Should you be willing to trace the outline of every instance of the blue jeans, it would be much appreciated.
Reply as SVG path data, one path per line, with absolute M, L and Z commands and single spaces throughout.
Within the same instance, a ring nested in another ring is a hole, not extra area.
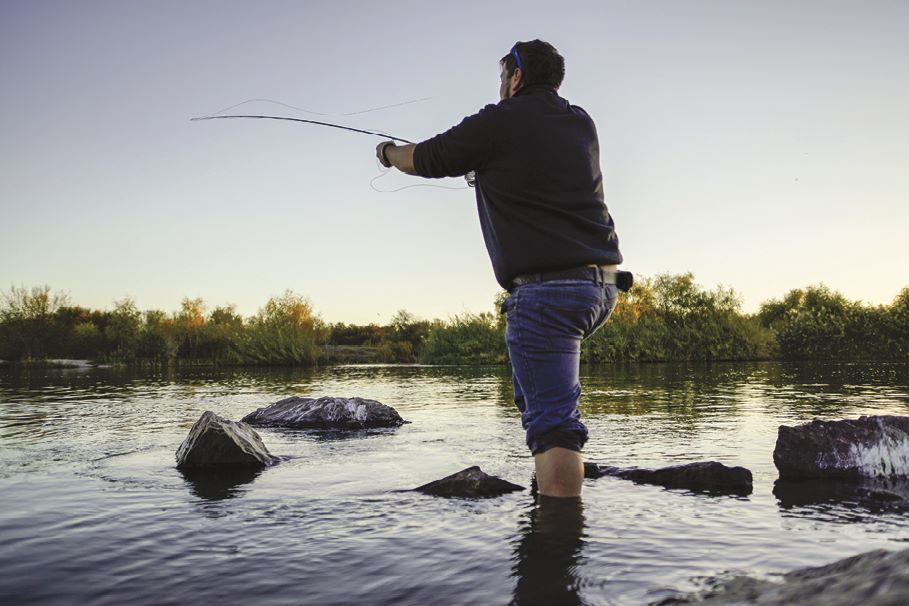
M 555 446 L 579 451 L 587 440 L 587 429 L 580 420 L 578 401 L 581 393 L 579 370 L 581 341 L 592 334 L 605 323 L 615 306 L 617 297 L 617 287 L 584 280 L 555 280 L 516 286 L 501 307 L 507 315 L 506 342 L 512 364 L 515 402 L 521 413 L 522 425 L 526 432 L 526 442 L 534 456 Z

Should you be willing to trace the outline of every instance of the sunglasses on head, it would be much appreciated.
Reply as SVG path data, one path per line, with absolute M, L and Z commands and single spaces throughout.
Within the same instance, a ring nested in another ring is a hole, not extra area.
M 511 54 L 514 58 L 516 62 L 518 68 L 522 70 L 523 72 L 523 67 L 516 46 L 517 45 L 513 46 L 511 50 Z

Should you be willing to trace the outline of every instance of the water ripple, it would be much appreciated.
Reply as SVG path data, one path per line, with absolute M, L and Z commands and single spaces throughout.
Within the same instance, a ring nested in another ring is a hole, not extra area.
M 585 456 L 612 465 L 658 466 L 711 458 L 753 470 L 756 491 L 746 498 L 704 496 L 606 478 L 587 481 L 581 509 L 549 508 L 525 491 L 490 500 L 443 500 L 403 491 L 471 465 L 529 487 L 534 465 L 524 446 L 507 369 L 376 365 L 266 371 L 237 370 L 150 374 L 114 369 L 17 372 L 0 368 L 0 558 L 0 602 L 183 604 L 189 601 L 344 604 L 532 603 L 545 593 L 555 603 L 639 604 L 701 586 L 703 580 L 732 570 L 758 576 L 802 566 L 817 565 L 873 548 L 900 548 L 909 540 L 909 524 L 901 514 L 871 511 L 844 501 L 785 505 L 772 494 L 776 471 L 771 458 L 778 425 L 878 413 L 909 414 L 909 372 L 906 365 L 763 364 L 657 365 L 583 369 L 582 413 L 592 435 Z M 284 462 L 258 473 L 193 476 L 174 469 L 174 451 L 204 409 L 234 419 L 288 395 L 338 395 L 371 397 L 395 406 L 412 423 L 393 431 L 366 431 L 352 435 L 262 428 L 263 440 Z

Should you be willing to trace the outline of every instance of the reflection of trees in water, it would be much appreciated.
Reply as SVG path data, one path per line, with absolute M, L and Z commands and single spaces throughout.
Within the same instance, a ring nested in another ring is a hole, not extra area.
M 625 365 L 606 368 L 590 367 L 583 369 L 582 379 L 585 395 L 582 400 L 582 411 L 592 414 L 621 414 L 633 416 L 661 413 L 681 419 L 696 419 L 720 412 L 735 412 L 738 403 L 736 397 L 742 386 L 753 380 L 756 365 L 736 363 L 719 364 L 674 363 L 667 364 Z
M 838 416 L 854 407 L 878 403 L 882 397 L 909 403 L 909 365 L 892 363 L 755 362 L 751 363 L 730 362 L 726 363 L 668 363 L 583 367 L 581 379 L 583 391 L 581 411 L 585 414 L 602 414 L 645 415 L 660 413 L 682 420 L 694 421 L 717 414 L 736 415 L 756 405 L 777 413 L 796 413 L 800 416 Z
M 580 593 L 581 580 L 578 574 L 578 567 L 583 561 L 581 553 L 584 545 L 585 527 L 582 501 L 578 499 L 567 499 L 538 496 L 537 501 L 522 518 L 519 527 L 520 535 L 514 546 L 512 576 L 517 577 L 512 602 L 514 606 L 545 605 L 572 605 L 585 603 Z
M 757 394 L 768 408 L 794 413 L 801 418 L 827 417 L 840 416 L 852 409 L 873 406 L 885 399 L 899 402 L 909 407 L 909 365 L 902 363 L 832 363 L 812 361 L 766 364 L 761 379 L 764 390 Z
M 286 388 L 288 384 L 306 384 L 320 371 L 316 369 L 292 367 L 260 368 L 237 367 L 217 368 L 206 366 L 174 368 L 156 368 L 129 366 L 95 367 L 73 369 L 65 368 L 48 368 L 11 365 L 6 367 L 0 366 L 0 371 L 4 390 L 10 390 L 12 396 L 19 394 L 26 395 L 37 390 L 51 390 L 59 388 L 71 394 L 73 390 L 82 389 L 89 397 L 145 395 L 151 390 L 159 389 L 166 390 L 168 395 L 176 397 L 194 397 L 199 389 L 216 385 L 222 390 L 249 388 L 270 390 Z

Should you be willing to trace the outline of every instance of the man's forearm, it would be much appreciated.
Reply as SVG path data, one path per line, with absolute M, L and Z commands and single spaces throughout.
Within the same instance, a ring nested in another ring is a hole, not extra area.
M 385 156 L 391 165 L 405 173 L 411 175 L 417 175 L 415 170 L 413 158 L 414 154 L 415 144 L 408 144 L 400 146 L 389 145 L 385 147 Z

